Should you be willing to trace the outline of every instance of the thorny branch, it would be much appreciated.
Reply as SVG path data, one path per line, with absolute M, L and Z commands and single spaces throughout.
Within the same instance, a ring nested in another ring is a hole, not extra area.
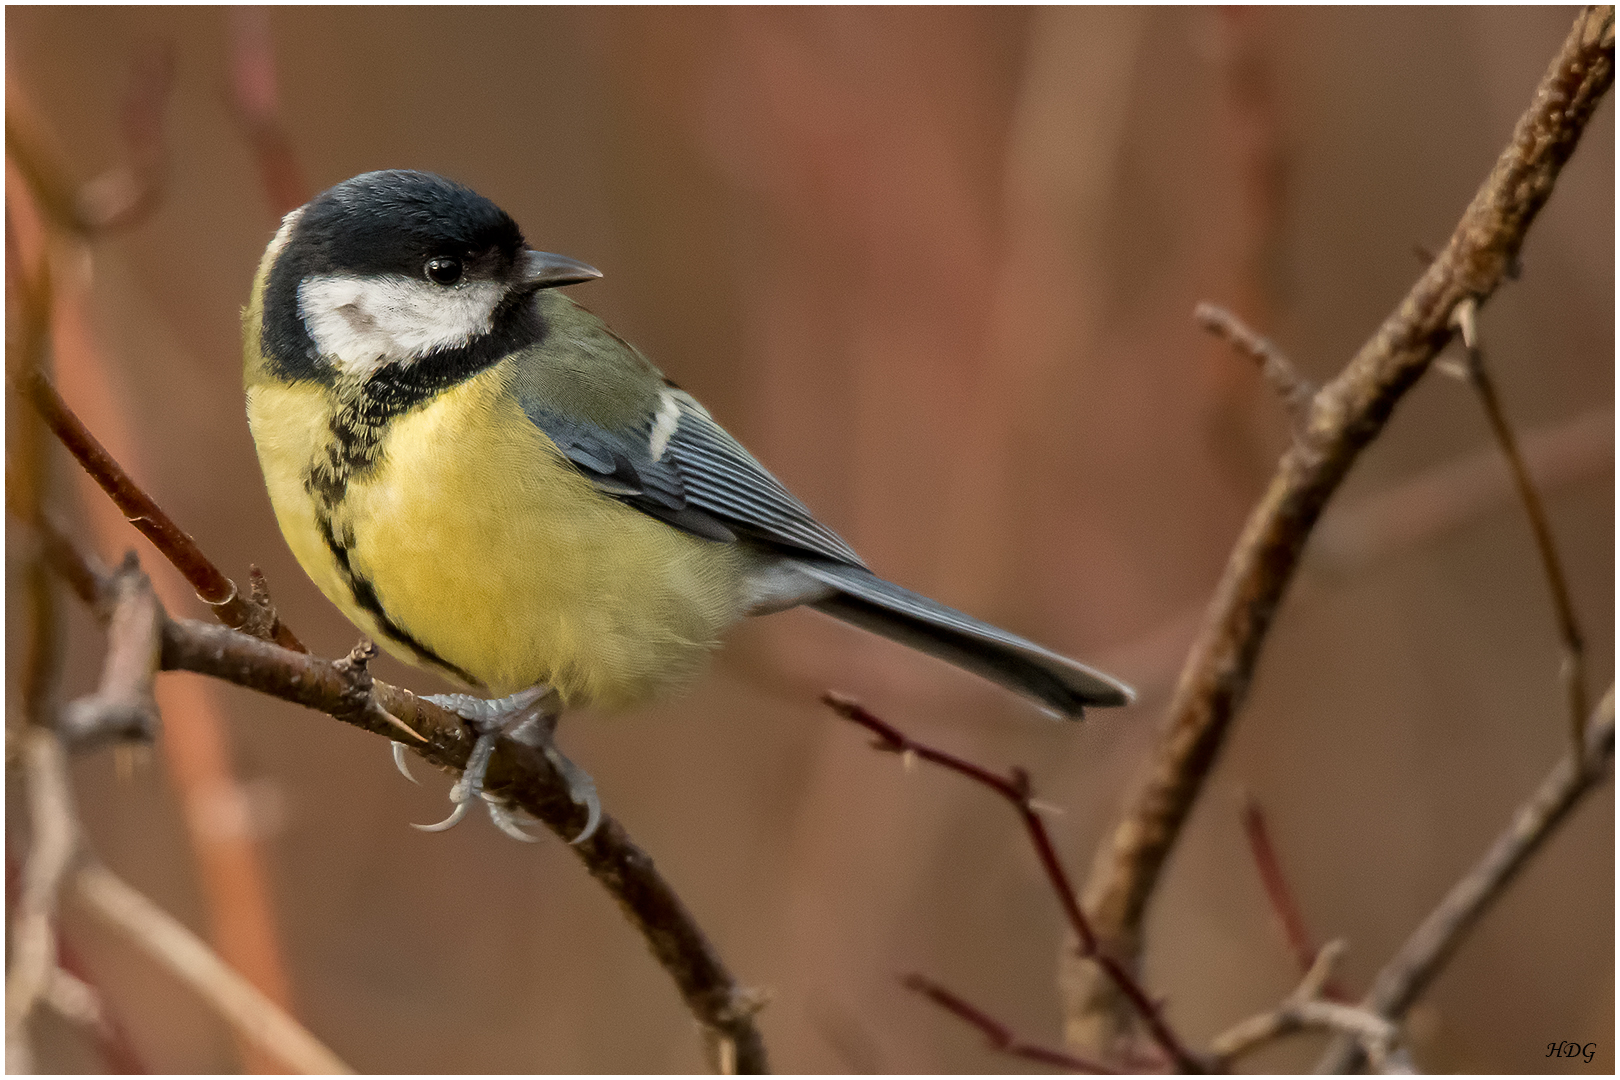
M 364 665 L 369 652 L 359 648 L 345 660 L 330 661 L 220 626 L 168 616 L 160 610 L 162 670 L 192 670 L 324 712 L 339 720 L 395 740 L 401 723 L 419 740 L 410 747 L 431 764 L 458 772 L 465 767 L 473 742 L 461 718 L 408 691 L 371 678 Z M 763 1003 L 758 995 L 737 984 L 696 922 L 647 856 L 614 819 L 605 815 L 596 834 L 571 848 L 618 903 L 675 982 L 685 1002 L 706 1031 L 714 1032 L 717 1061 L 739 1072 L 765 1072 L 768 1066 L 764 1044 L 753 1017 Z M 516 804 L 566 840 L 580 833 L 585 812 L 571 801 L 567 786 L 539 749 L 508 741 L 494 754 L 485 788 L 490 797 Z M 48 559 L 91 604 L 108 588 L 94 564 L 47 521 L 40 525 Z
M 1359 454 L 1381 431 L 1396 404 L 1452 336 L 1451 314 L 1466 298 L 1482 304 L 1499 286 L 1601 98 L 1613 84 L 1613 9 L 1583 9 L 1502 154 L 1439 256 L 1342 372 L 1316 394 L 1304 429 L 1285 453 L 1270 486 L 1245 526 L 1210 604 L 1203 630 L 1189 655 L 1170 707 L 1166 733 L 1111 837 L 1101 847 L 1084 896 L 1099 935 L 1122 956 L 1139 954 L 1143 918 L 1165 862 L 1201 790 L 1247 691 L 1268 629 L 1321 512 Z M 1071 1042 L 1098 1045 L 1119 1029 L 1125 1015 L 1114 986 L 1091 977 L 1070 1000 Z
M 1080 1073 L 1115 1074 L 1118 1070 L 1098 1062 L 1021 1040 L 1005 1025 L 940 984 L 914 972 L 902 980 L 905 987 L 920 994 L 981 1032 L 993 1049 L 1006 1054 Z
M 1583 636 L 1546 511 L 1507 418 L 1485 359 L 1477 325 L 1477 304 L 1470 296 L 1459 303 L 1452 319 L 1460 330 L 1466 356 L 1466 377 L 1479 396 L 1489 424 L 1507 462 L 1529 521 L 1552 597 L 1564 653 L 1560 675 L 1565 687 L 1572 746 L 1578 753 L 1584 745 L 1583 727 L 1587 712 Z
M 1079 944 L 1080 956 L 1094 961 L 1140 1017 L 1155 1042 L 1183 1072 L 1204 1072 L 1204 1064 L 1185 1046 L 1164 1021 L 1161 1010 L 1128 969 L 1105 951 L 1085 914 L 1037 809 L 1028 775 L 1020 768 L 1006 778 L 968 761 L 913 739 L 846 696 L 828 691 L 821 700 L 837 713 L 880 737 L 873 747 L 881 751 L 920 758 L 966 776 L 1000 795 L 1017 809 L 1045 872 Z
M 1459 880 L 1375 978 L 1360 1008 L 1395 1023 L 1402 1019 L 1486 910 L 1500 897 L 1516 875 L 1587 793 L 1612 774 L 1615 732 L 1614 689 L 1612 684 L 1587 722 L 1584 747 L 1562 758 L 1525 803 L 1516 810 L 1508 825 L 1477 864 Z M 1316 1072 L 1343 1073 L 1356 1070 L 1362 1053 L 1354 1043 L 1338 1040 L 1317 1065 Z

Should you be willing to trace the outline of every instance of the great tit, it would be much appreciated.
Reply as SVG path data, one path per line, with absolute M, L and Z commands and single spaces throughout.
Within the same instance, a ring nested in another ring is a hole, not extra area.
M 557 290 L 602 276 L 577 260 L 529 249 L 513 218 L 467 187 L 428 173 L 389 169 L 341 182 L 286 216 L 262 257 L 243 322 L 247 416 L 274 510 L 291 551 L 324 594 L 391 654 L 481 692 L 514 696 L 487 709 L 458 694 L 452 704 L 476 724 L 481 752 L 459 786 L 452 823 L 479 790 L 495 734 L 550 686 L 564 705 L 628 706 L 687 682 L 725 629 L 739 619 L 805 604 L 995 681 L 1067 717 L 1131 701 L 1132 690 L 1107 675 L 879 578 L 691 397 L 597 318 Z M 598 817 L 588 777 L 555 754 L 579 801 Z

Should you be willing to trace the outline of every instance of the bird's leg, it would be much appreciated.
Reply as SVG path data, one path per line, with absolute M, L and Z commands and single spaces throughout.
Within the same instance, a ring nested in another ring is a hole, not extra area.
M 551 690 L 541 685 L 501 699 L 490 700 L 462 694 L 435 695 L 427 699 L 462 716 L 477 735 L 461 780 L 451 788 L 450 797 L 455 807 L 449 818 L 432 826 L 413 826 L 424 831 L 443 831 L 460 822 L 472 800 L 482 795 L 496 826 L 509 836 L 531 842 L 535 838 L 520 830 L 509 805 L 483 791 L 484 777 L 497 742 L 503 737 L 526 746 L 540 749 L 568 785 L 570 798 L 589 812 L 585 828 L 571 843 L 578 844 L 591 836 L 600 823 L 600 804 L 592 778 L 558 751 L 554 742 L 554 733 L 561 711 Z M 400 754 L 395 750 L 396 765 L 400 765 Z

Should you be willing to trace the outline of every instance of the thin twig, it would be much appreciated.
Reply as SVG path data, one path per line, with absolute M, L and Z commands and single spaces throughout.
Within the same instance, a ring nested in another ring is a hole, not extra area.
M 1403 1056 L 1395 1054 L 1400 1032 L 1395 1024 L 1362 1008 L 1322 999 L 1327 986 L 1332 982 L 1332 971 L 1345 949 L 1344 941 L 1333 941 L 1319 951 L 1298 987 L 1275 1009 L 1244 1020 L 1216 1037 L 1211 1044 L 1212 1053 L 1226 1069 L 1239 1057 L 1252 1052 L 1273 1041 L 1302 1030 L 1321 1029 L 1343 1033 L 1362 1047 L 1378 1072 L 1411 1072 Z
M 22 890 L 13 919 L 11 967 L 6 980 L 6 1025 L 7 1071 L 13 1073 L 34 1071 L 25 1024 L 45 991 L 55 967 L 57 948 L 55 922 L 58 894 L 80 844 L 62 743 L 53 731 L 31 723 L 17 736 L 23 743 L 21 754 L 25 772 L 32 843 L 25 866 Z
M 966 776 L 1000 795 L 1017 810 L 1078 943 L 1081 955 L 1094 961 L 1131 1004 L 1153 1038 L 1182 1072 L 1204 1072 L 1204 1064 L 1191 1053 L 1163 1020 L 1161 1010 L 1126 967 L 1103 950 L 1085 914 L 1036 807 L 1028 775 L 1019 768 L 1006 778 L 956 756 L 913 739 L 846 696 L 828 691 L 821 700 L 838 714 L 880 736 L 873 748 L 886 752 L 913 756 Z
M 128 520 L 175 567 L 224 624 L 297 651 L 306 649 L 280 619 L 271 605 L 261 606 L 240 594 L 235 583 L 218 569 L 197 545 L 125 471 L 68 406 L 49 379 L 34 369 L 21 377 L 23 393 L 33 404 L 47 425 L 89 475 L 98 483 Z
M 1279 347 L 1250 328 L 1233 313 L 1213 303 L 1201 302 L 1195 307 L 1194 318 L 1207 330 L 1221 337 L 1253 359 L 1258 365 L 1263 376 L 1282 400 L 1297 431 L 1303 431 L 1309 420 L 1312 405 L 1317 389 L 1311 381 L 1300 373 L 1294 364 Z
M 1467 359 L 1466 376 L 1478 394 L 1493 433 L 1508 464 L 1516 489 L 1527 514 L 1553 602 L 1564 653 L 1561 667 L 1572 747 L 1579 753 L 1584 744 L 1583 728 L 1588 710 L 1585 687 L 1584 641 L 1567 580 L 1546 511 L 1504 410 L 1493 379 L 1486 364 L 1477 326 L 1477 303 L 1470 297 L 1460 302 L 1452 316 L 1461 333 Z
M 1120 1071 L 1104 1064 L 1058 1050 L 1023 1041 L 1016 1036 L 1010 1028 L 940 984 L 913 972 L 902 980 L 904 986 L 920 994 L 981 1032 L 993 1049 L 1009 1055 L 1058 1067 L 1073 1072 L 1097 1074 L 1116 1074 Z
M 214 624 L 163 617 L 162 668 L 208 675 L 309 707 L 387 738 L 398 739 L 401 722 L 419 739 L 411 747 L 430 764 L 459 772 L 465 767 L 473 742 L 461 717 L 400 688 L 372 679 L 362 663 L 327 660 Z M 699 1023 L 730 1043 L 737 1072 L 768 1072 L 765 1045 L 754 1019 L 763 999 L 738 984 L 678 896 L 617 821 L 605 814 L 595 835 L 569 847 L 616 900 L 671 978 Z M 484 789 L 492 797 L 513 802 L 567 841 L 579 835 L 586 812 L 572 802 L 568 785 L 540 750 L 508 739 L 495 753 Z M 83 580 L 94 575 L 94 566 L 68 539 L 44 523 L 44 541 L 52 565 L 76 564 L 69 577 Z
M 89 862 L 73 876 L 73 896 L 90 912 L 113 927 L 197 992 L 246 1040 L 298 1072 L 313 1074 L 348 1074 L 354 1071 L 271 999 L 222 960 L 210 947 L 172 916 L 97 863 Z
M 1140 952 L 1143 919 L 1166 860 L 1200 792 L 1246 694 L 1268 630 L 1317 519 L 1362 450 L 1379 434 L 1396 404 L 1451 337 L 1450 314 L 1466 296 L 1483 303 L 1498 287 L 1594 111 L 1613 81 L 1613 10 L 1583 10 L 1506 148 L 1439 256 L 1341 373 L 1317 393 L 1306 430 L 1285 453 L 1267 492 L 1250 516 L 1211 601 L 1203 631 L 1189 654 L 1170 707 L 1165 735 L 1109 839 L 1102 844 L 1084 896 L 1098 933 L 1122 956 Z M 1070 1018 L 1125 1016 L 1115 989 L 1095 980 L 1072 997 Z
M 1316 947 L 1309 932 L 1296 896 L 1283 870 L 1272 839 L 1264 811 L 1252 794 L 1245 793 L 1242 813 L 1245 835 L 1263 887 L 1301 972 L 1307 976 L 1322 960 L 1323 952 Z M 1320 994 L 1331 1000 L 1343 1000 L 1346 996 L 1329 974 Z
M 1481 916 L 1504 892 L 1516 875 L 1588 792 L 1610 775 L 1615 739 L 1614 688 L 1612 684 L 1587 722 L 1585 747 L 1564 757 L 1512 817 L 1508 825 L 1478 863 L 1458 881 L 1376 977 L 1360 1007 L 1394 1022 L 1401 1019 L 1452 955 Z M 1316 1067 L 1316 1072 L 1341 1073 L 1355 1071 L 1362 1055 L 1355 1045 L 1336 1041 Z

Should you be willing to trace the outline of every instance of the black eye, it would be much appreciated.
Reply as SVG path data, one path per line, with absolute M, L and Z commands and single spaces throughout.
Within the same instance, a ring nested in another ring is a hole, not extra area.
M 463 269 L 460 260 L 453 257 L 435 257 L 427 262 L 424 269 L 426 276 L 435 283 L 446 286 L 455 284 L 462 277 Z

